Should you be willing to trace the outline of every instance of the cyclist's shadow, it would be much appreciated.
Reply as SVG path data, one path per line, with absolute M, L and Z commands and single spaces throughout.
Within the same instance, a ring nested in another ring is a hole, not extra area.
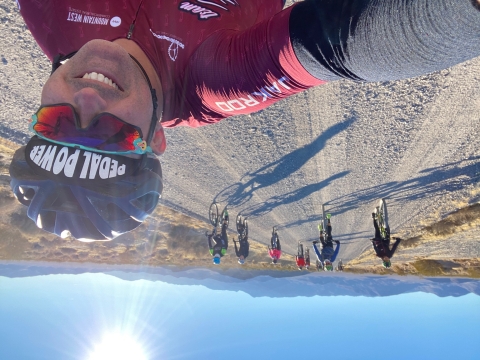
M 308 185 L 282 195 L 277 195 L 272 197 L 266 201 L 252 206 L 244 210 L 244 213 L 251 217 L 256 217 L 268 214 L 271 211 L 278 206 L 293 203 L 298 201 L 327 186 L 332 182 L 347 175 L 351 171 L 343 171 L 332 176 L 320 182 L 313 184 Z
M 302 168 L 305 164 L 325 147 L 327 141 L 336 135 L 347 129 L 356 120 L 356 116 L 352 116 L 343 121 L 332 126 L 322 133 L 312 142 L 297 149 L 277 160 L 266 165 L 255 171 L 246 174 L 236 183 L 228 186 L 218 193 L 215 197 L 215 201 L 222 202 L 226 202 L 233 206 L 241 206 L 252 198 L 255 191 L 275 184 Z M 249 178 L 244 184 L 243 180 L 246 178 Z

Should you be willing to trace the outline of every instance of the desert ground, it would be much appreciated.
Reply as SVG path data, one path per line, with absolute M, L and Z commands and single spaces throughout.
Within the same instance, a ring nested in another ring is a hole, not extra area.
M 242 214 L 249 218 L 252 247 L 250 266 L 258 267 L 269 266 L 265 248 L 273 225 L 278 227 L 286 254 L 281 267 L 291 267 L 297 241 L 310 242 L 318 237 L 317 225 L 322 203 L 331 214 L 335 237 L 342 242 L 340 257 L 351 271 L 387 272 L 378 267 L 368 239 L 373 236 L 370 213 L 379 198 L 387 198 L 393 235 L 405 238 L 395 257 L 392 272 L 425 274 L 477 276 L 480 245 L 478 212 L 480 163 L 480 58 L 474 59 L 445 70 L 413 79 L 379 83 L 332 82 L 297 95 L 258 113 L 226 119 L 218 124 L 197 129 L 179 128 L 166 131 L 168 149 L 161 159 L 165 184 L 162 203 L 153 217 L 140 228 L 109 243 L 84 244 L 71 239 L 61 239 L 39 231 L 9 191 L 8 163 L 14 149 L 29 140 L 28 119 L 38 108 L 41 89 L 49 75 L 50 64 L 36 44 L 21 18 L 13 1 L 0 0 L 0 134 L 2 145 L 0 259 L 112 262 L 159 264 L 178 263 L 203 266 L 210 264 L 204 233 L 208 228 L 206 220 L 208 207 L 213 200 L 229 206 L 231 215 Z M 230 247 L 225 264 L 237 266 Z

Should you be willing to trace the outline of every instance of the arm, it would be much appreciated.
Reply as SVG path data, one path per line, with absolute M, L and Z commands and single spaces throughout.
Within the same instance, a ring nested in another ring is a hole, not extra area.
M 317 257 L 318 260 L 321 261 L 321 255 L 316 245 L 317 244 L 313 244 L 313 248 Z
M 239 257 L 241 255 L 238 248 L 237 247 L 237 243 L 234 238 L 233 243 L 234 241 L 235 252 L 237 257 Z
M 355 80 L 377 81 L 394 80 L 417 76 L 446 68 L 480 55 L 480 12 L 472 5 L 476 0 L 320 0 L 307 0 L 295 6 L 290 17 L 290 33 L 295 53 L 304 67 L 317 78 L 327 80 L 345 78 Z
M 419 75 L 446 68 L 480 55 L 480 11 L 473 6 L 470 0 L 305 0 L 285 9 L 271 18 L 244 31 L 220 30 L 212 35 L 202 43 L 191 57 L 185 72 L 184 99 L 186 103 L 184 118 L 189 126 L 195 127 L 213 123 L 230 116 L 251 113 L 265 108 L 280 100 L 329 80 L 346 79 L 373 81 L 400 79 Z
M 246 241 L 244 243 L 245 250 L 243 254 L 245 258 L 249 255 L 249 243 L 250 242 Z
M 393 246 L 391 250 L 389 255 L 390 258 L 393 257 L 394 254 L 398 246 L 401 241 L 401 239 L 400 238 L 396 238 L 396 241 Z
M 325 82 L 312 76 L 301 66 L 294 53 L 288 31 L 290 14 L 293 7 L 289 7 L 271 18 L 244 31 L 222 30 L 216 32 L 204 41 L 190 58 L 186 71 L 186 85 L 184 99 L 186 99 L 190 113 L 183 117 L 188 117 L 188 126 L 200 126 L 216 122 L 226 117 L 241 114 L 248 114 L 263 109 L 284 98 Z
M 207 237 L 209 249 L 210 254 L 213 255 L 213 249 L 212 240 L 212 236 L 207 233 Z
M 336 242 L 336 247 L 333 255 L 331 259 L 332 264 L 335 260 L 339 252 L 340 248 L 340 242 L 338 242 L 340 241 Z

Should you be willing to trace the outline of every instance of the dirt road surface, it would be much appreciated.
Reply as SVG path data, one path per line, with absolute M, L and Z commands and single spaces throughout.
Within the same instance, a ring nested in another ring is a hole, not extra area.
M 480 57 L 441 72 L 403 81 L 365 84 L 346 81 L 332 82 L 285 100 L 266 110 L 247 116 L 239 116 L 199 129 L 179 128 L 167 131 L 168 149 L 161 159 L 165 182 L 163 204 L 197 218 L 206 219 L 208 208 L 212 200 L 228 206 L 233 217 L 240 212 L 249 218 L 251 237 L 266 244 L 269 240 L 272 226 L 277 226 L 285 252 L 294 253 L 297 241 L 310 242 L 318 237 L 317 225 L 322 203 L 331 211 L 334 237 L 343 243 L 340 254 L 344 261 L 354 258 L 370 245 L 367 239 L 374 234 L 370 215 L 378 198 L 387 198 L 392 232 L 411 236 L 420 224 L 440 219 L 457 208 L 480 201 L 476 191 L 480 174 Z M 13 1 L 0 0 L 0 7 L 0 88 L 0 136 L 24 145 L 28 137 L 28 118 L 38 108 L 41 88 L 48 77 L 50 65 L 24 25 Z

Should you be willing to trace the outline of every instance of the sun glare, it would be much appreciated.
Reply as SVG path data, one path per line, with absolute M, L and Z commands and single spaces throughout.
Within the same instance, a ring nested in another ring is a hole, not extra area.
M 139 343 L 130 336 L 123 334 L 107 334 L 102 340 L 102 342 L 95 346 L 93 351 L 88 358 L 88 360 L 108 360 L 112 359 L 119 360 L 147 360 L 147 356 Z

